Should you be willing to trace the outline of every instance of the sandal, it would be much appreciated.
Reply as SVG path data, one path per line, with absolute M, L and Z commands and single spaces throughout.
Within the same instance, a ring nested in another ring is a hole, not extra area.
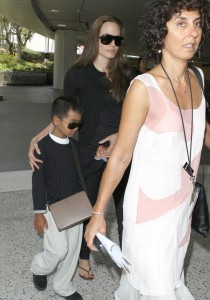
M 79 275 L 82 279 L 87 280 L 93 280 L 94 279 L 94 275 L 92 274 L 90 274 L 91 268 L 90 266 L 89 270 L 82 268 L 79 264 L 78 266 L 79 268 L 87 273 L 87 277 L 86 275 L 83 275 L 79 273 Z

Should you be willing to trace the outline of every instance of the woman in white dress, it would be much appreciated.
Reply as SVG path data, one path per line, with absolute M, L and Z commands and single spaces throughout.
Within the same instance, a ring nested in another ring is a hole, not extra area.
M 89 247 L 94 251 L 93 238 L 98 231 L 105 235 L 106 229 L 103 213 L 113 191 L 117 185 L 132 158 L 132 165 L 124 200 L 123 249 L 123 253 L 131 264 L 130 273 L 123 272 L 120 286 L 115 295 L 117 300 L 194 300 L 184 283 L 183 266 L 191 231 L 191 214 L 196 201 L 192 201 L 193 187 L 193 182 L 196 178 L 204 137 L 206 146 L 210 148 L 210 125 L 205 123 L 205 99 L 197 77 L 192 69 L 188 68 L 188 62 L 198 52 L 199 54 L 209 27 L 208 0 L 151 0 L 148 5 L 146 13 L 141 22 L 143 28 L 142 37 L 142 45 L 148 58 L 156 61 L 156 66 L 147 73 L 137 76 L 131 84 L 124 103 L 119 133 L 116 145 L 110 157 L 102 179 L 97 201 L 93 209 L 93 214 L 85 234 L 86 239 Z M 198 70 L 203 80 L 202 70 Z

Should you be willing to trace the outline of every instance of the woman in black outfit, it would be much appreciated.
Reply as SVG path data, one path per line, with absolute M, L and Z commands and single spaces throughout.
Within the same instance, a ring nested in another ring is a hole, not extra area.
M 95 161 L 95 155 L 98 147 L 102 156 L 108 158 L 113 148 L 116 141 L 121 114 L 122 105 L 126 91 L 131 79 L 130 69 L 127 64 L 123 51 L 124 29 L 120 20 L 112 16 L 101 16 L 95 20 L 91 28 L 85 44 L 83 53 L 74 64 L 70 67 L 65 76 L 64 83 L 64 96 L 70 96 L 79 100 L 83 108 L 83 116 L 82 125 L 79 131 L 78 139 L 80 152 L 80 160 L 82 168 L 85 173 L 89 167 L 95 166 L 91 171 L 92 175 L 85 179 L 85 183 L 90 201 L 94 205 L 96 200 L 100 182 L 106 163 L 101 161 Z M 122 240 L 122 226 L 123 214 L 122 209 L 124 192 L 127 182 L 129 170 L 128 169 L 122 180 L 116 189 L 113 195 L 116 211 L 120 244 Z M 89 260 L 90 251 L 86 244 L 85 240 L 83 240 L 81 249 L 79 265 L 80 271 L 79 275 L 84 279 L 94 279 Z M 34 149 L 37 149 L 37 142 L 51 129 L 50 125 L 41 133 L 35 137 L 32 141 L 29 152 L 30 163 L 34 169 L 36 161 L 33 155 Z M 106 147 L 102 145 L 106 141 Z M 84 232 L 86 225 L 84 224 Z

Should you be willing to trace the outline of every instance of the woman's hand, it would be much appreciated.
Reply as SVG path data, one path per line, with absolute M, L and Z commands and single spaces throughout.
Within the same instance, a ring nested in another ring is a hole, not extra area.
M 104 218 L 103 215 L 99 215 L 93 214 L 86 228 L 85 234 L 84 236 L 87 243 L 87 245 L 90 249 L 92 251 L 97 251 L 97 248 L 94 246 L 93 242 L 94 238 L 97 233 L 100 233 L 104 235 L 106 234 L 106 223 Z
M 109 142 L 110 143 L 108 147 L 103 147 L 102 145 L 101 149 L 103 150 L 102 156 L 108 157 L 110 156 L 113 149 L 116 143 L 117 139 L 118 133 L 114 133 L 116 134 L 113 134 L 105 138 L 99 142 L 99 145 L 105 143 L 105 142 Z
M 35 151 L 39 154 L 41 154 L 40 149 L 39 150 L 37 139 L 33 138 L 35 139 L 32 139 L 31 144 L 30 142 L 29 150 L 28 154 L 29 160 L 30 165 L 33 171 L 35 170 L 35 166 L 38 170 L 39 168 L 39 167 L 37 163 L 40 162 L 38 163 L 43 163 L 43 161 L 38 159 L 34 156 L 34 151 Z
M 41 131 L 37 136 L 32 139 L 29 147 L 28 158 L 29 158 L 29 162 L 33 171 L 35 170 L 35 168 L 39 169 L 39 167 L 37 163 L 43 163 L 43 161 L 38 159 L 34 156 L 34 151 L 35 151 L 39 154 L 41 154 L 40 150 L 38 146 L 38 141 L 39 141 L 45 137 L 49 132 L 52 132 L 54 126 L 52 122 L 48 125 L 48 126 Z

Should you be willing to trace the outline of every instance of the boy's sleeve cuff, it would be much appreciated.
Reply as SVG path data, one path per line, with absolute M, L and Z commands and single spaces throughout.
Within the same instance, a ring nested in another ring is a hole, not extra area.
M 95 156 L 94 159 L 97 160 L 105 160 L 103 161 L 107 162 L 107 158 L 105 157 L 99 157 Z
M 39 214 L 40 213 L 44 214 L 47 213 L 47 210 L 34 210 L 34 214 Z

